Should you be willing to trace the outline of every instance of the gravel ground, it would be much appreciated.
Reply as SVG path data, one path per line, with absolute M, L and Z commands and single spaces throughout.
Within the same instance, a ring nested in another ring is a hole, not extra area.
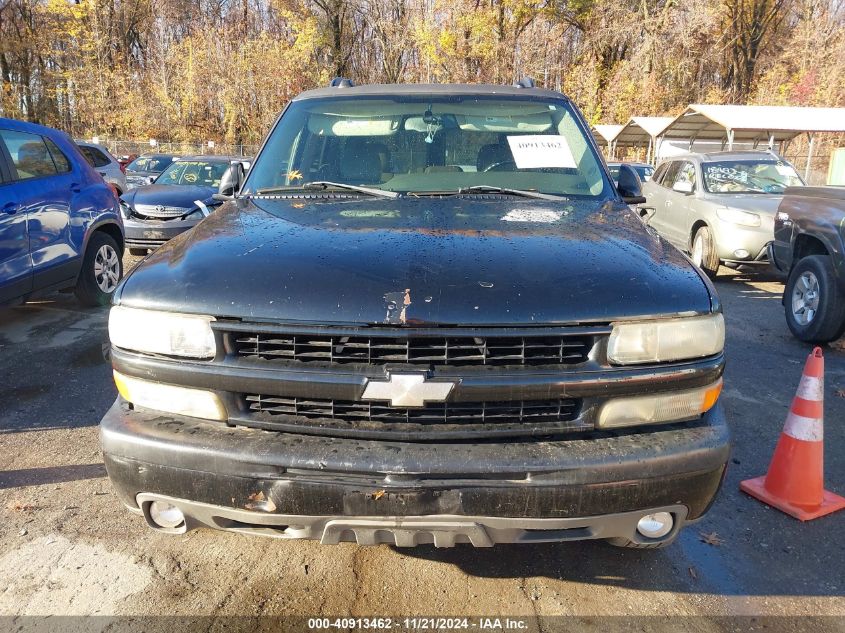
M 102 615 L 311 616 L 435 615 L 520 616 L 546 631 L 560 626 L 607 630 L 609 621 L 594 616 L 702 616 L 673 620 L 668 630 L 723 631 L 728 625 L 717 616 L 839 615 L 807 626 L 845 630 L 845 511 L 805 525 L 739 493 L 738 481 L 764 473 L 798 382 L 809 347 L 793 339 L 786 328 L 780 298 L 782 284 L 772 276 L 727 271 L 718 284 L 728 323 L 727 366 L 723 399 L 736 442 L 725 487 L 711 512 L 664 551 L 628 551 L 593 542 L 527 546 L 499 546 L 492 550 L 373 547 L 292 542 L 202 531 L 176 537 L 157 534 L 119 505 L 103 470 L 96 425 L 116 395 L 105 358 L 106 310 L 80 308 L 69 295 L 57 295 L 0 313 L 0 616 Z M 826 349 L 826 473 L 829 488 L 845 494 L 845 354 L 837 344 Z M 761 626 L 767 630 L 800 630 L 799 621 L 774 618 Z M 47 626 L 58 620 L 0 618 L 14 630 L 37 621 Z M 564 620 L 534 620 L 535 616 L 571 616 Z M 640 630 L 664 630 L 650 619 Z

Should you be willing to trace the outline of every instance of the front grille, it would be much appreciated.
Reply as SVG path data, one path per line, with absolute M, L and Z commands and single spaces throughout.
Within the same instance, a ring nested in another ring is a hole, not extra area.
M 157 205 L 152 205 L 136 204 L 134 210 L 135 214 L 145 217 L 158 218 L 172 218 L 181 217 L 192 211 L 192 208 L 187 208 Z
M 325 399 L 293 398 L 253 394 L 243 395 L 243 407 L 247 414 L 233 417 L 230 422 L 236 425 L 292 432 L 311 432 L 336 436 L 408 439 L 420 440 L 453 437 L 475 438 L 496 436 L 547 435 L 568 432 L 592 430 L 592 425 L 578 419 L 582 403 L 577 399 L 565 399 L 432 403 L 419 408 L 393 407 L 385 403 Z
M 318 362 L 347 364 L 354 363 L 369 365 L 402 364 L 433 366 L 573 365 L 586 361 L 594 342 L 593 335 L 506 336 L 502 337 L 446 336 L 425 337 L 403 336 L 354 336 L 232 332 L 231 336 L 237 356 L 270 361 Z

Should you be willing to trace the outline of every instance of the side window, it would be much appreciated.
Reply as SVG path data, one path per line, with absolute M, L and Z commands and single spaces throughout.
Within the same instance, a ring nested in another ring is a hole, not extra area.
M 19 180 L 23 180 L 53 175 L 57 174 L 57 169 L 43 138 L 39 135 L 9 130 L 0 130 L 0 139 L 5 145 L 12 159 L 12 166 Z
M 664 187 L 671 188 L 673 184 L 682 163 L 678 161 L 671 161 L 668 165 L 660 183 Z
M 657 168 L 652 177 L 652 179 L 655 183 L 660 184 L 662 183 L 662 180 L 667 168 L 669 163 L 661 163 Z
M 694 165 L 690 162 L 682 162 L 679 169 L 678 169 L 676 177 L 673 183 L 684 182 L 689 183 L 692 187 L 693 192 L 696 187 L 696 178 Z
M 102 152 L 96 148 L 88 146 L 80 146 L 79 148 L 86 160 L 95 168 L 105 167 L 111 163 L 110 159 Z
M 64 154 L 52 140 L 44 136 L 44 140 L 49 150 L 56 168 L 57 172 L 61 174 L 71 172 L 71 165 L 68 159 Z

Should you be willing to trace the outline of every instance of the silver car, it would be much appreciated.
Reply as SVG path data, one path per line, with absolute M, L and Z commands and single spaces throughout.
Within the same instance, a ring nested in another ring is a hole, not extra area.
M 107 184 L 111 185 L 115 189 L 118 196 L 122 195 L 127 189 L 125 174 L 120 164 L 114 156 L 102 145 L 81 141 L 76 141 L 77 146 L 80 148 L 82 154 L 101 176 Z
M 721 263 L 733 268 L 745 264 L 768 264 L 767 246 L 774 238 L 774 218 L 786 187 L 804 185 L 803 181 L 791 164 L 770 151 L 695 153 L 673 157 L 661 163 L 650 180 L 643 185 L 643 194 L 648 202 L 639 206 L 642 218 L 667 240 L 691 256 L 692 260 L 711 277 L 715 277 Z

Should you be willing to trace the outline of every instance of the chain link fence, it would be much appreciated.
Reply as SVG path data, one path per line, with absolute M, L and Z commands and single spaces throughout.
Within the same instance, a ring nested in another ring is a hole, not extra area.
M 223 144 L 214 143 L 210 148 L 209 143 L 173 142 L 160 142 L 153 146 L 149 142 L 116 140 L 107 140 L 100 138 L 99 143 L 104 146 L 116 157 L 154 153 L 181 155 L 222 155 L 250 157 L 254 156 L 258 149 L 259 145 Z

